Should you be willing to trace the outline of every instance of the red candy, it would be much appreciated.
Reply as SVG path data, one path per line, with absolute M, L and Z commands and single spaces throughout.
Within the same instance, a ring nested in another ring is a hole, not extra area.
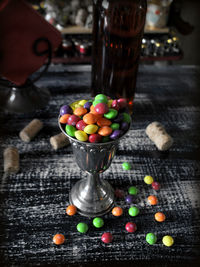
M 76 127 L 78 130 L 82 130 L 82 132 L 87 125 L 83 120 L 81 120 L 77 122 Z
M 117 101 L 118 100 L 113 100 L 111 107 L 117 110 L 118 111 L 120 107 Z
M 155 190 L 159 190 L 160 188 L 160 184 L 158 182 L 154 182 L 151 184 L 153 189 Z
M 119 106 L 120 109 L 125 108 L 127 105 L 127 100 L 125 98 L 121 98 L 117 100 L 117 102 Z
M 99 114 L 103 114 L 107 113 L 109 109 L 107 104 L 103 103 L 97 103 L 99 104 L 95 105 L 95 111 Z
M 72 115 L 68 118 L 67 123 L 69 125 L 75 126 L 79 120 L 81 120 L 78 116 L 74 115 Z
M 98 134 L 90 134 L 89 138 L 89 142 L 92 143 L 96 143 L 101 142 L 102 136 Z
M 125 229 L 129 232 L 132 233 L 136 231 L 137 229 L 137 227 L 135 223 L 129 222 L 125 225 Z
M 107 232 L 103 234 L 101 238 L 102 242 L 107 243 L 111 243 L 113 239 L 113 237 L 111 233 Z

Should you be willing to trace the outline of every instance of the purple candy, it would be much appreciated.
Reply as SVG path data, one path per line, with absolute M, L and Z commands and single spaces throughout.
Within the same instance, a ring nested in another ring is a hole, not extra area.
M 90 108 L 92 104 L 92 102 L 87 102 L 84 104 L 84 108 L 87 108 L 85 109 L 90 110 Z
M 132 195 L 128 195 L 125 197 L 125 201 L 129 204 L 131 204 L 133 201 L 133 196 Z
M 73 112 L 72 108 L 68 105 L 65 105 L 61 107 L 60 110 L 60 114 L 61 116 L 65 114 L 73 114 Z
M 120 130 L 114 130 L 110 136 L 111 139 L 117 139 L 122 135 L 122 131 Z
M 117 122 L 118 123 L 122 121 L 123 121 L 124 117 L 123 118 L 123 113 L 119 113 L 115 119 L 114 118 L 113 122 Z
M 130 125 L 126 122 L 122 122 L 120 125 L 121 130 L 126 131 L 128 130 L 129 126 Z

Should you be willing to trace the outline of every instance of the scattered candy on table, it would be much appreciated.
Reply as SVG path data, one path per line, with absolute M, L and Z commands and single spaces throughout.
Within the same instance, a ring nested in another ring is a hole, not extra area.
M 151 245 L 155 244 L 157 240 L 157 238 L 155 234 L 153 233 L 149 233 L 146 235 L 146 239 L 147 243 L 149 243 Z
M 161 186 L 160 187 L 160 183 L 156 182 L 154 182 L 151 184 L 153 189 L 155 190 L 159 190 Z
M 133 206 L 129 208 L 128 212 L 130 216 L 134 216 L 133 217 L 138 215 L 139 213 L 139 209 L 135 206 Z
M 133 201 L 133 196 L 132 195 L 128 195 L 125 197 L 125 201 L 129 204 L 131 204 Z
M 154 216 L 156 221 L 161 222 L 165 221 L 166 218 L 164 213 L 160 212 L 157 212 Z
M 65 238 L 63 234 L 57 234 L 53 237 L 53 241 L 56 245 L 60 245 L 64 243 L 65 242 Z
M 147 175 L 147 176 L 144 177 L 144 181 L 145 183 L 150 185 L 151 184 L 152 184 L 154 180 L 152 176 Z
M 124 191 L 120 189 L 116 189 L 115 192 L 115 196 L 118 198 L 123 198 L 125 193 L 124 192 Z
M 103 227 L 104 223 L 103 219 L 99 217 L 97 217 L 93 219 L 93 224 L 96 228 L 100 228 Z
M 128 232 L 132 233 L 136 231 L 137 229 L 137 228 L 136 224 L 132 222 L 128 222 L 127 224 L 126 222 L 125 228 L 127 231 Z
M 169 247 L 173 245 L 174 244 L 174 240 L 171 236 L 167 235 L 163 237 L 162 241 L 164 245 Z
M 77 226 L 77 231 L 81 233 L 86 233 L 88 230 L 88 225 L 86 223 L 80 222 Z
M 151 194 L 148 198 L 148 203 L 151 205 L 156 205 L 158 202 L 158 200 L 156 196 L 152 195 Z
M 130 187 L 129 187 L 128 191 L 130 195 L 137 195 L 138 191 L 138 189 L 136 187 L 132 186 Z
M 66 209 L 66 213 L 70 216 L 72 216 L 76 214 L 77 213 L 77 209 L 76 206 L 72 205 L 69 205 Z
M 111 233 L 107 232 L 105 232 L 102 236 L 101 238 L 102 242 L 107 243 L 111 243 L 113 241 L 113 237 Z
M 122 168 L 125 170 L 130 170 L 131 168 L 131 164 L 127 162 L 123 162 L 125 163 L 122 163 Z
M 112 213 L 114 216 L 118 216 L 117 217 L 122 215 L 123 213 L 123 209 L 120 207 L 115 207 L 112 209 Z

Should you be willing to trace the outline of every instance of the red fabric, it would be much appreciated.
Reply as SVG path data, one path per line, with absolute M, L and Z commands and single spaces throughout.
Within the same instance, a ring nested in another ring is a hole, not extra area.
M 0 76 L 1 76 L 18 85 L 24 84 L 29 76 L 41 67 L 45 62 L 48 55 L 40 56 L 35 55 L 33 51 L 33 45 L 36 39 L 43 37 L 48 39 L 52 46 L 53 51 L 58 47 L 62 40 L 61 33 L 46 21 L 42 16 L 23 0 L 3 0 L 0 4 Z M 43 42 L 39 46 L 39 51 L 47 50 L 47 44 Z

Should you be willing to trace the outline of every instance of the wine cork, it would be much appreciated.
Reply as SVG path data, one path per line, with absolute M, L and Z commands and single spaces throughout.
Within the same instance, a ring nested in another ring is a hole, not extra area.
M 164 151 L 169 149 L 173 143 L 173 139 L 166 131 L 163 125 L 158 122 L 153 122 L 147 126 L 146 131 L 147 136 L 154 142 L 156 146 L 159 150 Z
M 5 149 L 3 154 L 4 158 L 4 172 L 7 173 L 17 173 L 19 170 L 19 155 L 18 151 L 16 147 L 9 147 Z
M 61 133 L 51 137 L 50 140 L 50 142 L 54 150 L 56 150 L 65 146 L 69 145 L 70 143 L 68 138 L 61 132 Z
M 30 142 L 37 134 L 43 127 L 43 123 L 39 120 L 37 119 L 35 119 L 31 121 L 24 129 L 20 131 L 19 135 L 22 141 L 23 140 L 25 142 Z

